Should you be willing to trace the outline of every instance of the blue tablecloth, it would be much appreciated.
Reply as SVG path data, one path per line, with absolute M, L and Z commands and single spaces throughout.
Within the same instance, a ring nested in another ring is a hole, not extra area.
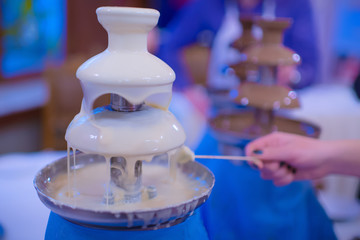
M 84 227 L 70 222 L 51 211 L 46 231 L 45 240 L 98 240 L 106 239 L 143 240 L 186 240 L 190 239 L 203 240 L 208 240 L 208 236 L 201 219 L 199 212 L 195 210 L 195 213 L 184 222 L 171 227 L 157 230 L 145 231 L 127 231 L 107 230 L 103 230 Z
M 272 182 L 261 179 L 258 171 L 250 167 L 246 164 L 236 165 L 229 161 L 215 160 L 208 160 L 201 162 L 208 167 L 215 174 L 216 183 L 210 198 L 201 209 L 202 217 L 210 239 L 224 239 L 228 240 L 237 239 L 254 239 L 259 240 L 266 239 L 287 240 L 336 239 L 331 222 L 317 200 L 312 187 L 310 183 L 306 181 L 293 183 L 287 186 L 281 187 L 274 186 Z M 196 154 L 219 154 L 217 141 L 208 132 L 201 144 L 196 151 Z

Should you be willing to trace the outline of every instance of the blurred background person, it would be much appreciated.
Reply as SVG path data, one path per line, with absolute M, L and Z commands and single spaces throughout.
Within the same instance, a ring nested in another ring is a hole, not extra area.
M 274 17 L 289 17 L 293 19 L 293 24 L 285 33 L 285 45 L 295 50 L 302 58 L 303 63 L 298 69 L 292 68 L 279 69 L 279 75 L 283 77 L 280 84 L 289 85 L 296 88 L 301 88 L 312 85 L 317 79 L 318 57 L 312 11 L 309 1 L 253 1 L 195 0 L 190 2 L 180 11 L 160 34 L 160 44 L 158 52 L 158 56 L 170 65 L 176 73 L 176 80 L 173 88 L 181 92 L 193 110 L 173 111 L 182 123 L 196 112 L 204 111 L 204 107 L 210 107 L 205 104 L 199 104 L 199 98 L 207 97 L 207 90 L 199 90 L 194 94 L 189 94 L 189 89 L 199 88 L 193 86 L 197 81 L 190 74 L 189 64 L 186 60 L 184 53 L 192 45 L 197 44 L 208 48 L 210 52 L 208 62 L 207 76 L 205 87 L 211 85 L 216 87 L 231 86 L 239 80 L 229 70 L 229 65 L 237 60 L 238 53 L 230 46 L 241 34 L 241 27 L 239 21 L 239 16 L 243 15 Z M 261 180 L 259 172 L 245 165 L 237 166 L 230 162 L 210 161 L 212 162 L 202 162 L 214 172 L 217 182 L 209 201 L 201 209 L 205 225 L 211 239 L 336 239 L 333 231 L 331 222 L 317 200 L 311 184 L 306 182 L 299 182 L 283 188 L 277 188 L 271 183 Z M 195 121 L 192 116 L 191 123 L 197 131 L 201 130 L 199 145 L 191 145 L 197 154 L 221 154 L 218 148 L 218 143 L 206 128 L 206 118 L 202 121 Z M 261 32 L 254 32 L 261 37 Z M 187 135 L 194 135 L 194 130 Z M 177 95 L 174 91 L 175 101 Z
M 293 19 L 293 24 L 285 33 L 284 40 L 284 44 L 292 49 L 302 57 L 302 64 L 296 69 L 283 68 L 279 74 L 281 81 L 296 88 L 300 88 L 308 86 L 317 81 L 318 67 L 318 51 L 312 12 L 310 3 L 306 1 L 263 0 L 214 0 L 210 1 L 200 0 L 193 0 L 183 7 L 167 26 L 160 36 L 160 45 L 158 55 L 174 69 L 177 74 L 177 80 L 174 87 L 180 89 L 193 85 L 194 81 L 190 76 L 183 57 L 183 50 L 187 47 L 193 44 L 199 44 L 207 46 L 211 49 L 211 54 L 209 68 L 208 80 L 211 84 L 219 85 L 224 84 L 224 78 L 229 82 L 237 81 L 236 76 L 229 76 L 228 65 L 237 60 L 235 50 L 231 48 L 231 43 L 235 41 L 241 34 L 241 27 L 239 21 L 239 16 L 258 16 L 265 15 L 265 17 L 289 17 Z M 258 37 L 261 37 L 261 33 L 257 32 Z

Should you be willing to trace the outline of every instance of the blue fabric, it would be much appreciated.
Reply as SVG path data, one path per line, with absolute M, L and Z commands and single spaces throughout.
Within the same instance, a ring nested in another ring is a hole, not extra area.
M 4 229 L 0 223 L 0 240 L 4 239 Z
M 115 239 L 138 240 L 138 239 L 145 240 L 185 240 L 189 239 L 204 240 L 208 240 L 207 232 L 204 227 L 198 211 L 195 211 L 194 215 L 190 217 L 184 222 L 171 227 L 157 230 L 145 231 L 124 231 L 106 230 L 102 230 L 84 227 L 70 222 L 51 211 L 46 231 L 45 240 L 92 240 Z
M 210 168 L 215 175 L 216 183 L 210 198 L 201 209 L 204 223 L 209 235 L 210 239 L 227 239 L 225 240 L 253 239 L 260 240 L 264 239 L 289 240 L 318 240 L 325 239 L 327 240 L 336 239 L 331 222 L 317 200 L 312 187 L 309 182 L 296 182 L 284 187 L 277 187 L 273 185 L 271 181 L 266 181 L 260 178 L 259 171 L 253 169 L 246 164 L 236 165 L 229 161 L 209 160 L 201 162 Z M 202 143 L 196 151 L 196 154 L 219 154 L 217 142 L 208 132 Z

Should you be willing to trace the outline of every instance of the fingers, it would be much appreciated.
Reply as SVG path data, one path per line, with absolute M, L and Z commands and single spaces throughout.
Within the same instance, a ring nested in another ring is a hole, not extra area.
M 273 176 L 275 172 L 279 171 L 280 167 L 280 163 L 278 162 L 267 162 L 265 163 L 264 164 L 264 165 L 262 169 L 262 173 L 267 174 L 265 175 Z
M 268 148 L 264 148 L 261 150 L 254 150 L 251 155 L 254 156 L 260 160 L 264 163 L 277 162 L 278 164 L 283 163 L 287 163 L 291 164 L 294 158 L 294 152 L 291 148 L 283 147 L 266 147 Z
M 252 155 L 254 151 L 259 150 L 276 147 L 281 147 L 285 145 L 286 145 L 287 139 L 289 138 L 288 134 L 280 132 L 274 132 L 272 133 L 267 135 L 256 139 L 251 142 L 246 146 L 245 151 L 246 155 Z
M 261 150 L 267 147 L 273 143 L 274 139 L 277 137 L 273 135 L 275 134 L 270 134 L 263 137 L 257 139 L 251 142 L 245 147 L 245 151 L 246 155 L 253 155 L 253 152 L 257 150 Z
M 261 171 L 261 177 L 264 179 L 269 180 L 273 180 L 275 186 L 283 186 L 291 183 L 295 178 L 295 172 L 293 168 L 288 165 L 282 163 L 276 162 L 266 162 L 264 165 L 263 169 Z
M 293 148 L 288 144 L 293 137 L 293 136 L 289 134 L 279 132 L 275 132 L 268 135 L 259 138 L 251 142 L 246 146 L 245 151 L 246 155 L 251 156 L 255 156 L 260 159 L 266 161 L 280 161 L 287 162 L 291 161 L 294 157 L 294 153 Z
M 261 177 L 266 180 L 272 180 L 276 186 L 282 186 L 287 185 L 294 181 L 317 179 L 323 177 L 327 174 L 327 168 L 303 169 L 296 169 L 284 163 L 274 162 L 264 162 L 264 166 L 261 170 Z
M 245 149 L 246 155 L 255 156 L 263 162 L 264 166 L 261 170 L 261 175 L 264 179 L 273 180 L 275 185 L 280 186 L 286 185 L 295 180 L 308 179 L 312 178 L 314 176 L 320 176 L 324 174 L 323 172 L 312 168 L 314 168 L 314 161 L 309 161 L 311 157 L 308 152 L 303 149 L 312 149 L 316 148 L 316 145 L 312 139 L 299 136 L 298 135 L 276 132 L 257 139 L 248 144 Z M 295 170 L 292 166 L 296 166 Z M 296 169 L 299 170 L 297 173 Z
M 274 179 L 274 185 L 277 186 L 284 186 L 289 184 L 294 181 L 294 174 L 291 172 L 289 172 L 280 178 Z

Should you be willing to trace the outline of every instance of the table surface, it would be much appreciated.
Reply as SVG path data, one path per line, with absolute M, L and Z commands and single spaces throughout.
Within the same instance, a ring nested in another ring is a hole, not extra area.
M 47 164 L 66 155 L 66 152 L 40 152 L 36 153 L 19 153 L 7 154 L 0 156 L 0 189 L 1 193 L 0 200 L 0 223 L 4 229 L 4 240 L 33 239 L 35 240 L 44 239 L 47 222 L 50 211 L 41 202 L 37 196 L 36 190 L 33 185 L 33 179 L 37 172 Z

